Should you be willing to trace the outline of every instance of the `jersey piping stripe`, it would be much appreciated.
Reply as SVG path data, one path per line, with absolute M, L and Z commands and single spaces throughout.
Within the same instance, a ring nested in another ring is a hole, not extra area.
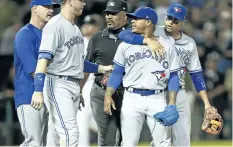
M 53 56 L 56 55 L 52 52 L 47 50 L 42 50 L 38 52 L 41 53 L 49 53 L 53 55 Z
M 180 68 L 172 70 L 169 72 L 175 72 L 180 70 Z
M 114 60 L 112 61 L 120 66 L 125 67 L 125 66 Z
M 200 70 L 189 71 L 189 73 L 194 73 L 202 71 L 202 69 L 198 69 Z
M 66 137 L 66 146 L 69 146 L 69 134 L 67 128 L 66 128 L 62 117 L 57 103 L 55 97 L 53 90 L 52 79 L 51 78 L 47 78 L 49 79 L 49 85 L 52 97 L 52 101 L 54 102 L 55 106 L 56 109 L 61 123 L 63 129 L 64 129 Z

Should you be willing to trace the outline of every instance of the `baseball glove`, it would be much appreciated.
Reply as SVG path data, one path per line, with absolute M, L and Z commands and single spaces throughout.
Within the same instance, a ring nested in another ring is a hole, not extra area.
M 216 108 L 212 107 L 208 107 L 210 108 L 205 109 L 204 118 L 202 125 L 202 130 L 208 133 L 209 134 L 215 135 L 220 133 L 223 127 L 223 121 L 221 117 L 218 113 Z
M 175 105 L 169 105 L 165 107 L 164 111 L 157 113 L 152 117 L 154 118 L 159 122 L 165 126 L 169 126 L 174 124 L 178 121 L 179 115 L 177 108 Z

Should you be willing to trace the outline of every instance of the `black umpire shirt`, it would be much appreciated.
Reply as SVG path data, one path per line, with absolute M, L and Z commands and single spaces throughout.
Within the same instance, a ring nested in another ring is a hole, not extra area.
M 118 34 L 124 29 L 129 26 L 127 25 L 126 25 L 122 28 L 117 30 L 111 31 L 107 28 L 104 29 L 94 34 L 89 41 L 87 49 L 86 61 L 87 60 L 91 62 L 96 63 L 100 65 L 113 65 L 113 61 L 116 51 L 118 47 L 121 42 L 118 38 Z M 102 79 L 103 74 L 96 74 L 96 80 L 99 81 Z

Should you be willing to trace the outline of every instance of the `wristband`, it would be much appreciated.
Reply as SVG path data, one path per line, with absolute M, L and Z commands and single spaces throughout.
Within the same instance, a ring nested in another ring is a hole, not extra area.
M 43 92 L 44 83 L 45 77 L 45 73 L 36 73 L 34 77 L 34 87 L 36 92 Z

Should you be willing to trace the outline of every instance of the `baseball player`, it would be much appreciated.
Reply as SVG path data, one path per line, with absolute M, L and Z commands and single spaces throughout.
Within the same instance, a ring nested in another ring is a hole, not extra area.
M 34 109 L 31 105 L 31 100 L 34 89 L 34 84 L 33 86 L 34 81 L 33 77 L 35 70 L 38 56 L 39 48 L 41 41 L 42 30 L 45 25 L 52 16 L 54 11 L 53 12 L 52 6 L 59 7 L 60 5 L 49 0 L 32 0 L 30 4 L 31 12 L 31 17 L 30 22 L 20 29 L 15 38 L 14 45 L 14 56 L 15 78 L 15 94 L 14 98 L 15 102 L 15 106 L 17 109 L 17 113 L 18 117 L 21 127 L 22 133 L 25 137 L 24 141 L 20 146 L 41 146 L 45 145 L 47 131 L 46 130 L 46 126 L 48 118 L 47 119 L 46 106 L 39 110 Z
M 154 142 L 156 146 L 169 146 L 170 141 L 167 137 L 167 129 L 166 125 L 173 125 L 179 117 L 175 105 L 175 101 L 176 93 L 179 88 L 179 84 L 177 72 L 180 68 L 179 60 L 171 43 L 161 37 L 156 38 L 153 34 L 157 20 L 157 15 L 155 11 L 148 7 L 140 7 L 133 13 L 128 14 L 127 16 L 132 18 L 132 31 L 134 32 L 155 40 L 157 39 L 164 47 L 166 52 L 163 57 L 153 56 L 151 49 L 144 45 L 136 45 L 128 44 L 124 42 L 119 45 L 114 60 L 114 68 L 110 77 L 105 95 L 104 104 L 104 111 L 109 114 L 112 115 L 111 105 L 115 110 L 115 104 L 111 97 L 123 79 L 123 85 L 125 89 L 121 113 L 121 119 L 123 143 L 124 146 L 136 146 L 139 140 L 140 134 L 144 121 L 147 121 Z M 163 124 L 159 123 L 153 118 L 155 114 L 160 114 L 158 113 L 164 110 L 169 110 L 170 115 L 175 116 L 176 120 L 171 122 L 163 122 Z M 169 104 L 167 107 L 165 90 L 168 85 L 169 93 Z M 123 75 L 124 71 L 126 75 Z
M 111 70 L 111 66 L 99 66 L 86 61 L 84 61 L 84 44 L 83 37 L 79 29 L 74 22 L 76 16 L 80 16 L 86 4 L 83 0 L 64 0 L 61 7 L 61 13 L 53 17 L 45 26 L 43 30 L 36 70 L 34 77 L 34 84 L 35 90 L 32 97 L 31 105 L 36 109 L 40 109 L 43 105 L 43 100 L 45 97 L 45 103 L 51 117 L 57 133 L 59 137 L 59 142 L 60 146 L 78 146 L 78 130 L 76 116 L 79 105 L 79 101 L 83 102 L 80 96 L 80 80 L 83 79 L 83 71 L 88 72 L 103 72 Z
M 163 37 L 167 39 L 173 39 L 174 41 L 175 49 L 177 54 L 181 60 L 182 65 L 180 70 L 178 74 L 179 75 L 180 89 L 177 96 L 176 106 L 177 106 L 179 113 L 179 119 L 177 123 L 172 126 L 172 131 L 173 141 L 175 146 L 190 146 L 191 121 L 191 117 L 190 108 L 187 97 L 185 91 L 185 84 L 184 80 L 186 72 L 189 72 L 196 90 L 201 98 L 205 106 L 205 114 L 204 121 L 202 127 L 203 130 L 210 134 L 217 134 L 221 131 L 223 123 L 221 117 L 217 112 L 217 111 L 214 107 L 210 105 L 206 91 L 206 88 L 198 55 L 195 41 L 190 37 L 180 31 L 181 27 L 184 23 L 186 15 L 186 8 L 179 4 L 172 4 L 168 7 L 165 19 L 165 27 L 157 27 L 156 32 L 155 30 L 155 35 Z M 119 33 L 119 38 L 126 42 L 134 44 L 142 44 L 144 37 L 133 33 L 129 30 Z M 211 123 L 214 123 L 211 130 Z M 210 121 L 216 119 L 219 121 Z

